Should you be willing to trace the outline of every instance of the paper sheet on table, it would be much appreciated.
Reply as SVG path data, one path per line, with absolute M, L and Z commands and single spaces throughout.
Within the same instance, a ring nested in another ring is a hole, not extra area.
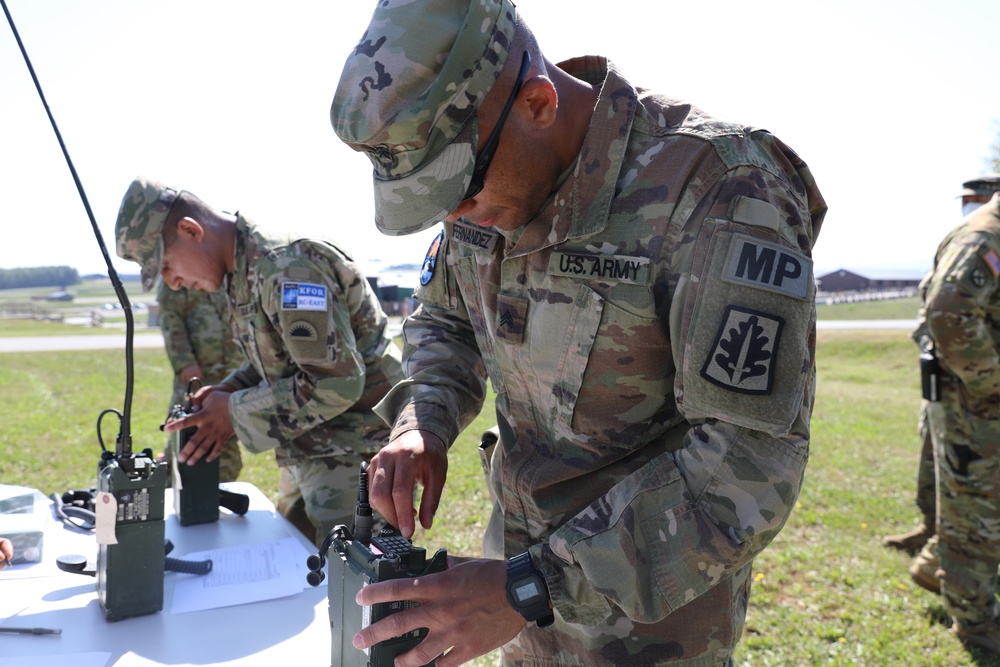
M 284 597 L 300 593 L 305 587 L 304 564 L 308 554 L 295 538 L 286 538 L 281 540 L 216 549 L 183 555 L 183 560 L 199 560 L 210 559 L 214 562 L 212 572 L 207 575 L 176 574 L 171 613 L 181 613 L 243 604 Z
M 112 654 L 108 652 L 86 652 L 84 653 L 73 653 L 58 655 L 40 655 L 4 657 L 3 662 L 4 667 L 65 667 L 69 665 L 76 667 L 105 667 Z

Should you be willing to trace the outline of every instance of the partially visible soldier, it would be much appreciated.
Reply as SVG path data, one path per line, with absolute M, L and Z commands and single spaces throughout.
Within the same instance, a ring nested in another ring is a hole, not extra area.
M 368 282 L 350 256 L 329 241 L 316 239 L 280 240 L 269 237 L 242 213 L 230 214 L 212 208 L 193 195 L 140 178 L 132 182 L 123 200 L 116 224 L 117 254 L 141 265 L 143 287 L 150 290 L 159 272 L 170 289 L 222 290 L 229 301 L 230 326 L 248 361 L 218 384 L 202 388 L 193 398 L 200 411 L 166 425 L 168 431 L 198 427 L 178 457 L 180 463 L 217 459 L 234 431 L 250 452 L 274 450 L 280 470 L 278 509 L 317 543 L 337 524 L 350 524 L 357 496 L 359 464 L 384 446 L 390 429 L 371 409 L 402 376 L 399 351 L 388 335 L 387 318 Z
M 921 550 L 936 533 L 936 488 L 933 446 L 927 419 L 927 401 L 922 401 L 917 425 L 922 444 L 918 467 L 916 504 L 923 517 L 922 522 L 912 530 L 883 538 L 882 545 L 912 554 Z M 994 193 L 1000 190 L 1000 174 L 987 174 L 963 183 L 960 196 L 963 217 L 988 202 Z M 911 575 L 918 584 L 933 592 L 938 592 L 938 584 L 934 574 L 937 563 L 918 558 L 911 566 Z M 931 343 L 927 330 L 924 306 L 920 307 L 918 315 L 918 325 L 912 336 L 922 353 L 928 351 Z M 927 282 L 933 271 L 922 280 L 918 291 L 923 301 Z M 932 554 L 933 544 L 928 555 Z
M 221 291 L 212 292 L 184 289 L 173 290 L 160 280 L 157 297 L 160 325 L 166 352 L 174 372 L 173 390 L 168 410 L 182 401 L 189 381 L 193 378 L 199 378 L 204 386 L 221 383 L 231 372 L 239 368 L 245 360 L 229 326 L 228 306 L 225 293 Z M 224 445 L 220 459 L 219 478 L 221 482 L 235 482 L 242 468 L 242 458 L 238 439 L 234 435 Z M 165 457 L 170 458 L 169 448 Z
M 937 462 L 937 575 L 945 609 L 953 619 L 953 629 L 961 640 L 1000 655 L 1000 625 L 995 590 L 1000 549 L 1000 485 L 996 485 L 996 472 L 1000 457 L 1000 191 L 969 216 L 940 243 L 931 273 L 925 281 L 924 309 L 930 342 L 939 366 L 939 400 L 926 403 Z M 930 541 L 918 559 L 935 558 Z

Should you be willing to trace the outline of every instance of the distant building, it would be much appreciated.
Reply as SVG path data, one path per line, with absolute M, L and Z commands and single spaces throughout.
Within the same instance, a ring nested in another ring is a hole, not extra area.
M 870 271 L 863 275 L 844 269 L 840 269 L 817 277 L 817 289 L 821 292 L 875 292 L 915 290 L 923 276 L 907 269 L 896 272 L 880 272 Z

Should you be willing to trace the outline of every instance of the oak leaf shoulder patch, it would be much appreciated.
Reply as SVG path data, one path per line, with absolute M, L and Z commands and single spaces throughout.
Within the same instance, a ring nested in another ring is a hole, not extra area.
M 725 310 L 716 337 L 700 373 L 704 379 L 720 387 L 735 392 L 756 395 L 766 395 L 772 392 L 778 350 L 784 319 L 780 316 L 742 307 L 730 305 Z

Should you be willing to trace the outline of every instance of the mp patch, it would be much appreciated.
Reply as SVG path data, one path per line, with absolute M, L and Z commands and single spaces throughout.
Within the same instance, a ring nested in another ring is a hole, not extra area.
M 327 311 L 327 288 L 322 285 L 308 283 L 288 282 L 282 282 L 282 299 L 281 310 L 313 311 Z
M 775 371 L 775 363 L 784 319 L 779 316 L 731 305 L 726 308 L 714 343 L 701 371 L 701 376 L 710 382 L 725 389 L 741 393 L 756 395 L 766 395 L 771 393 Z
M 432 279 L 434 274 L 438 257 L 438 254 L 444 235 L 443 229 L 434 239 L 430 245 L 423 261 L 419 278 L 421 286 L 426 286 Z
M 761 239 L 734 233 L 723 271 L 723 278 L 726 282 L 758 288 L 794 297 L 801 300 L 809 300 L 809 289 L 812 278 L 812 261 L 807 257 L 786 247 L 766 242 Z

